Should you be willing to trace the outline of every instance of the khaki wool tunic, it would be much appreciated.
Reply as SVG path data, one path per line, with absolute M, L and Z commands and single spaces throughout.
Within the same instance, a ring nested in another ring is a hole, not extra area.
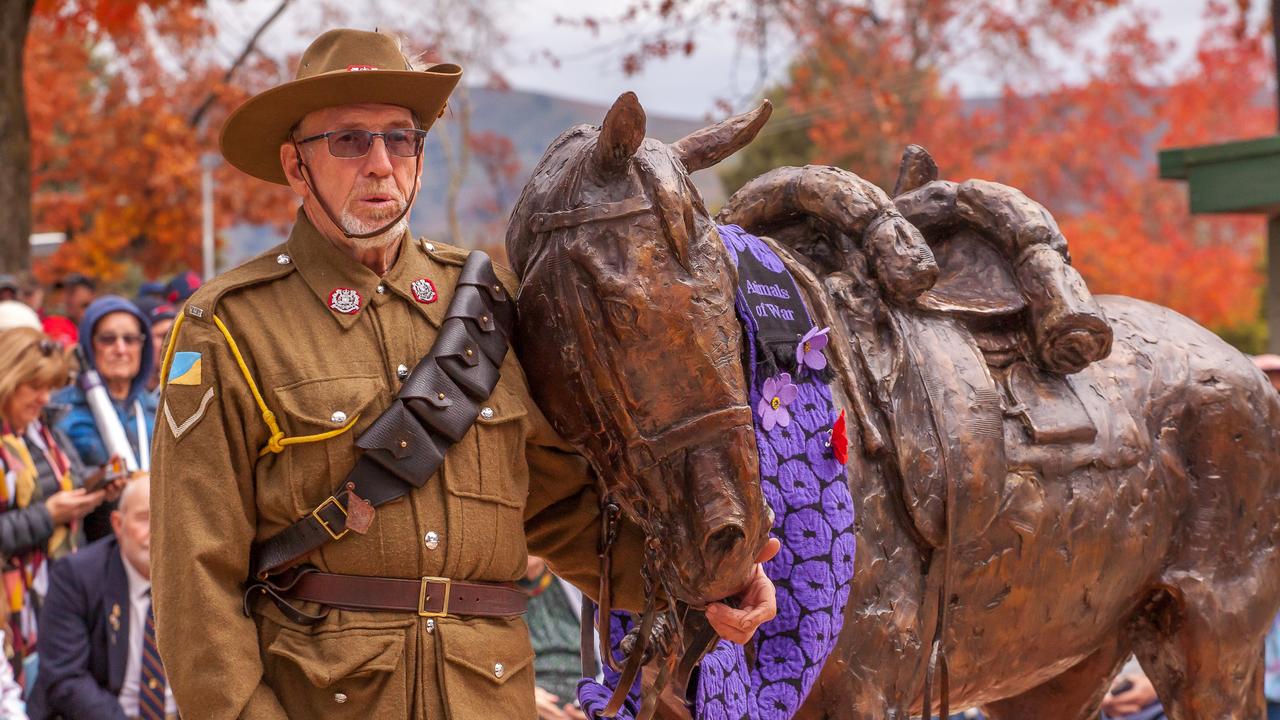
M 356 462 L 355 440 L 392 401 L 402 382 L 400 367 L 411 368 L 431 349 L 467 252 L 405 237 L 395 265 L 382 278 L 337 250 L 301 213 L 286 244 L 211 281 L 189 300 L 169 350 L 183 361 L 163 392 L 154 445 L 151 548 L 159 648 L 177 704 L 186 718 L 446 718 L 460 720 L 535 718 L 533 654 L 523 618 L 428 618 L 409 613 L 333 610 L 316 626 L 296 626 L 264 597 L 250 602 L 251 617 L 241 611 L 252 543 L 270 538 L 328 499 Z M 305 559 L 325 572 L 418 579 L 435 576 L 467 581 L 510 582 L 524 576 L 527 551 L 545 557 L 555 571 L 594 596 L 598 579 L 599 500 L 588 465 L 559 439 L 532 401 L 523 371 L 510 352 L 501 369 L 501 379 L 475 426 L 447 452 L 442 468 L 422 487 L 378 509 L 367 535 L 351 532 Z M 638 571 L 643 541 L 635 526 L 624 525 L 615 553 L 614 602 L 637 609 L 643 601 Z M 232 341 L 281 432 L 273 453 L 272 432 L 237 360 Z M 431 282 L 437 297 L 426 303 L 411 288 L 417 279 Z M 320 441 L 291 442 L 295 438 L 338 431 L 350 424 L 349 430 Z M 509 292 L 516 290 L 512 274 L 497 270 Z

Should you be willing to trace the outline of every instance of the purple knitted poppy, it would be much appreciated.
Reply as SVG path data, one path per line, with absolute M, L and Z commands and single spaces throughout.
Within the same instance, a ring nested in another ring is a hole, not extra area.
M 790 374 L 785 372 L 765 380 L 762 390 L 761 397 L 756 409 L 760 415 L 762 428 L 767 432 L 772 430 L 776 426 L 787 427 L 791 421 L 791 416 L 786 407 L 794 401 L 798 392 L 796 386 L 792 384 Z
M 827 360 L 823 352 L 828 342 L 829 327 L 818 328 L 814 327 L 803 336 L 797 344 L 796 350 L 797 364 L 802 367 L 808 367 L 816 371 L 823 370 L 827 365 Z

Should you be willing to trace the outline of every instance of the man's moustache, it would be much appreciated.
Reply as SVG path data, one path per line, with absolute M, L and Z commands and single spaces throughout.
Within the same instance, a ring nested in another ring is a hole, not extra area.
M 358 187 L 354 189 L 351 194 L 354 198 L 373 194 L 384 195 L 395 201 L 404 202 L 404 196 L 397 186 L 393 185 L 386 187 L 376 185 L 367 187 Z

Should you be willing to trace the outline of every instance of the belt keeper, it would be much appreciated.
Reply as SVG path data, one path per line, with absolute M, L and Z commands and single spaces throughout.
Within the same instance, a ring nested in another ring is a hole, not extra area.
M 279 594 L 269 581 L 251 584 L 247 588 L 243 597 L 243 611 L 246 617 L 252 617 L 251 606 L 254 596 L 265 596 L 270 599 L 283 614 L 294 623 L 306 626 L 314 625 L 328 616 L 330 608 L 326 607 L 318 616 L 307 613 L 295 606 Z

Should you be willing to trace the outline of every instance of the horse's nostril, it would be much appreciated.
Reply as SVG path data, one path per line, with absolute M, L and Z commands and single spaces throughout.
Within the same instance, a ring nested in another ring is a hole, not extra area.
M 732 553 L 738 544 L 745 540 L 745 534 L 740 526 L 732 524 L 722 526 L 707 536 L 704 545 L 704 555 L 710 560 L 718 560 Z

